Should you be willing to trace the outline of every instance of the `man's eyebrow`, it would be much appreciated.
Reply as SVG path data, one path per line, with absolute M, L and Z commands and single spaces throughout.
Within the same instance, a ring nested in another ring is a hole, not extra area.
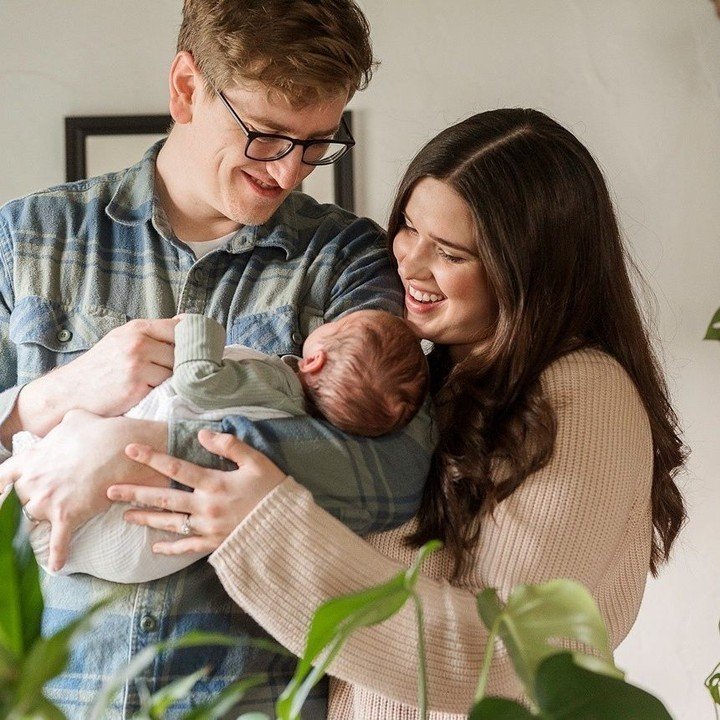
M 286 128 L 276 125 L 274 121 L 268 118 L 249 115 L 241 117 L 243 120 L 254 128 L 261 127 L 267 128 L 267 130 L 261 132 L 267 132 L 271 134 L 279 134 L 294 137 L 291 131 Z M 329 138 L 334 136 L 339 130 L 341 126 L 337 125 L 327 130 L 321 130 L 308 139 L 318 138 Z

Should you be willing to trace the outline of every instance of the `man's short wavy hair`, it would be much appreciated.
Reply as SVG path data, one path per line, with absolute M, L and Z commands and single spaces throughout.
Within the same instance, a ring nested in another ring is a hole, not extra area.
M 368 22 L 360 8 L 350 0 L 185 0 L 177 50 L 191 53 L 206 82 L 208 90 L 225 90 L 238 83 L 257 82 L 286 99 L 295 107 L 303 107 L 347 92 L 349 97 L 368 86 L 375 66 L 369 36 L 370 30 Z

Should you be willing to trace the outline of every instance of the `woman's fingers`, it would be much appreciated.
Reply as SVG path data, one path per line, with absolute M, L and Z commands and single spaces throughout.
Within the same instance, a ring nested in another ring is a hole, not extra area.
M 208 451 L 232 461 L 237 465 L 241 465 L 245 461 L 252 459 L 264 458 L 263 455 L 247 444 L 230 434 L 224 433 L 217 433 L 210 430 L 204 429 L 199 431 L 198 436 L 199 441 Z
M 183 535 L 183 523 L 189 515 L 185 513 L 166 512 L 151 510 L 137 509 L 127 510 L 123 518 L 130 523 L 150 527 L 156 529 L 175 533 L 179 535 Z
M 193 510 L 192 506 L 194 498 L 194 493 L 168 488 L 160 488 L 136 485 L 120 484 L 108 487 L 107 496 L 111 501 L 119 501 L 142 506 L 179 513 L 191 514 Z
M 210 553 L 219 547 L 219 542 L 209 537 L 195 536 L 171 542 L 159 542 L 154 544 L 152 549 L 154 553 L 164 555 L 179 555 L 187 553 Z
M 184 513 L 173 513 L 134 509 L 128 511 L 123 515 L 126 521 L 135 524 L 151 527 L 155 529 L 172 532 L 179 535 L 183 535 L 183 525 L 187 523 L 187 527 L 190 535 L 174 541 L 163 541 L 155 543 L 152 548 L 154 553 L 165 555 L 178 555 L 193 552 L 209 553 L 216 549 L 221 542 L 220 538 L 196 534 L 199 529 L 195 526 L 200 518 Z
M 214 471 L 205 468 L 201 468 L 196 465 L 156 451 L 147 445 L 132 443 L 125 448 L 126 455 L 133 460 L 149 467 L 167 477 L 175 480 L 182 484 L 195 489 L 206 486 L 208 477 L 212 475 Z

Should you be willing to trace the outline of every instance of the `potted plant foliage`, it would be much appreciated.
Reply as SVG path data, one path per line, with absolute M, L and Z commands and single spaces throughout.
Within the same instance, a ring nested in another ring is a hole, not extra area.
M 561 579 L 542 584 L 517 586 L 505 603 L 491 587 L 477 596 L 478 614 L 490 633 L 472 708 L 467 709 L 471 720 L 623 720 L 672 720 L 659 699 L 626 682 L 613 662 L 604 622 L 589 591 L 576 582 Z M 91 609 L 89 613 L 49 638 L 39 638 L 42 604 L 36 563 L 26 543 L 17 544 L 16 531 L 21 512 L 17 500 L 11 495 L 0 509 L 0 621 L 0 716 L 9 720 L 65 720 L 64 714 L 43 695 L 43 685 L 66 667 L 71 639 L 86 628 L 95 612 L 112 598 Z M 297 666 L 296 673 L 276 705 L 277 720 L 296 720 L 312 686 L 319 681 L 348 637 L 359 628 L 383 622 L 410 601 L 415 607 L 419 648 L 418 701 L 421 718 L 427 715 L 422 606 L 416 587 L 423 559 L 440 545 L 435 540 L 421 548 L 413 565 L 379 586 L 328 601 L 317 610 L 309 628 L 305 652 Z M 125 681 L 152 663 L 157 655 L 181 647 L 248 642 L 217 634 L 191 633 L 181 638 L 144 648 L 104 689 L 91 712 L 90 720 L 100 719 L 109 701 Z M 486 697 L 485 689 L 496 638 L 504 643 L 527 697 L 527 706 L 502 698 Z M 175 701 L 185 696 L 208 668 L 203 668 L 145 697 L 136 720 L 160 720 Z M 261 675 L 238 679 L 207 705 L 190 710 L 185 720 L 209 720 L 222 717 L 247 690 L 265 681 Z M 718 702 L 719 665 L 706 683 Z M 267 717 L 260 713 L 246 713 L 237 720 L 258 720 Z M 583 652 L 563 650 L 557 641 L 583 648 Z M 277 646 L 269 641 L 252 640 L 256 644 Z

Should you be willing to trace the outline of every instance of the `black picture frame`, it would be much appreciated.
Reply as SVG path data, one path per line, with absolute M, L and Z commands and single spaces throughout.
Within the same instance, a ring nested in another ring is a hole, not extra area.
M 69 116 L 65 118 L 66 172 L 66 181 L 71 182 L 87 178 L 87 154 L 86 139 L 92 135 L 163 134 L 167 132 L 173 120 L 170 115 L 158 114 L 156 115 L 119 115 L 89 116 Z M 357 151 L 353 149 L 332 166 L 334 203 L 352 212 L 355 211 L 353 154 Z M 345 111 L 343 116 L 352 134 L 352 111 Z
M 166 134 L 171 125 L 172 119 L 170 115 L 159 114 L 155 115 L 82 116 L 70 116 L 65 118 L 66 170 L 66 181 L 71 182 L 87 178 L 87 162 L 86 139 L 91 135 Z
M 334 173 L 334 202 L 339 206 L 351 212 L 355 212 L 354 181 L 354 167 L 353 158 L 357 148 L 353 147 L 350 152 L 346 153 L 333 167 Z M 343 113 L 343 117 L 351 134 L 353 133 L 353 124 L 352 111 L 347 110 Z

